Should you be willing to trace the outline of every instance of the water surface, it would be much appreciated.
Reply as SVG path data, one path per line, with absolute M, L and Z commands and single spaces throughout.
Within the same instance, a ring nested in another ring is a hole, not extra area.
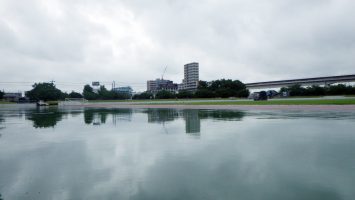
M 7 107 L 0 108 L 0 199 L 130 199 L 134 200 L 147 199 L 212 199 L 298 199 L 355 199 L 355 112 L 320 111 L 249 111 L 203 110 L 149 109 L 122 109 L 46 108 L 42 109 Z

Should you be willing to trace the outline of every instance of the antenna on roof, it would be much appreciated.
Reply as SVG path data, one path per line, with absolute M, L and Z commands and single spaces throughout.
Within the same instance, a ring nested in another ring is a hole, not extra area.
M 166 66 L 163 72 L 161 80 L 162 78 L 162 81 L 165 74 L 167 67 L 168 66 Z

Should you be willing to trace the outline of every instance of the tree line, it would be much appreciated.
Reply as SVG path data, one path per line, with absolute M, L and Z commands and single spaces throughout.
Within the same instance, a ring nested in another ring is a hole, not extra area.
M 286 92 L 291 96 L 314 96 L 335 95 L 354 95 L 355 93 L 355 87 L 350 85 L 340 84 L 327 86 L 323 87 L 315 85 L 307 87 L 302 87 L 302 86 L 298 84 L 287 87 L 284 87 L 280 89 L 280 93 Z
M 221 97 L 219 98 L 238 97 L 248 97 L 250 91 L 246 87 L 244 83 L 243 83 L 238 80 L 224 79 L 216 80 L 211 82 L 203 81 L 199 81 L 197 91 L 193 92 L 185 90 L 179 91 L 176 95 L 175 93 L 164 90 L 158 92 L 154 95 L 153 93 L 149 92 L 142 92 L 144 93 L 134 95 L 132 99 L 170 99 L 177 98 L 181 99 L 188 98 L 216 98 Z
M 77 92 L 73 91 L 70 93 L 63 92 L 54 85 L 54 83 L 36 83 L 32 86 L 32 90 L 26 92 L 25 95 L 32 100 L 42 100 L 46 101 L 57 100 L 63 100 L 66 98 L 84 98 L 90 100 L 97 100 L 126 99 L 130 98 L 129 95 L 125 94 L 118 93 L 110 90 L 107 90 L 104 85 L 100 87 L 97 92 L 94 92 L 94 89 L 89 85 L 85 85 L 82 93 Z
M 197 90 L 194 92 L 183 90 L 176 94 L 165 90 L 160 91 L 155 94 L 148 92 L 144 92 L 133 96 L 133 99 L 173 99 L 177 98 L 181 99 L 188 98 L 209 98 L 248 97 L 249 91 L 243 83 L 238 80 L 225 79 L 221 79 L 210 82 L 200 81 L 199 82 Z M 102 86 L 96 91 L 88 84 L 84 86 L 82 93 L 73 91 L 69 93 L 63 92 L 56 87 L 54 83 L 42 83 L 34 83 L 32 90 L 26 92 L 25 95 L 32 100 L 42 100 L 46 101 L 57 100 L 63 100 L 66 98 L 84 98 L 90 100 L 104 100 L 127 99 L 131 98 L 130 95 L 109 90 Z M 355 86 L 340 84 L 322 87 L 315 85 L 307 87 L 303 87 L 300 85 L 295 85 L 281 88 L 278 92 L 282 93 L 286 92 L 291 96 L 312 96 L 335 95 L 355 95 Z M 0 99 L 3 98 L 4 92 L 0 91 Z
M 116 92 L 112 90 L 108 90 L 104 87 L 106 86 L 100 86 L 99 90 L 96 93 L 94 90 L 91 86 L 87 84 L 87 85 L 84 86 L 83 93 L 83 97 L 88 100 L 117 100 L 126 99 L 130 99 L 131 97 L 129 94 L 121 93 Z

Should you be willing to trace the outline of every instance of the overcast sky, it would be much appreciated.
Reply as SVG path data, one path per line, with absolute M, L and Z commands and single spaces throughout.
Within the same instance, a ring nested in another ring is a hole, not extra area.
M 238 79 L 244 82 L 250 82 L 332 75 L 355 74 L 355 1 L 351 0 L 193 0 L 33 0 L 0 0 L 0 88 L 9 91 L 30 89 L 33 82 L 54 80 L 59 88 L 66 91 L 82 90 L 82 85 L 93 81 L 110 82 L 114 80 L 118 86 L 130 85 L 136 90 L 143 91 L 146 87 L 146 80 L 161 77 L 165 66 L 168 66 L 165 77 L 179 83 L 183 77 L 183 64 L 195 61 L 200 63 L 200 80 L 211 80 L 223 78 Z

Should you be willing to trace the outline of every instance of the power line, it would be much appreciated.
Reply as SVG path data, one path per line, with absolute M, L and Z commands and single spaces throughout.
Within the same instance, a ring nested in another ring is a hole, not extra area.
M 53 81 L 49 81 L 57 85 L 82 85 L 89 84 L 91 83 L 85 82 L 69 82 Z M 27 84 L 44 83 L 40 81 L 38 82 L 34 82 L 16 81 L 0 81 L 0 84 Z M 115 81 L 115 83 L 123 84 L 134 85 L 144 85 L 147 83 L 137 82 L 125 82 Z M 111 81 L 99 81 L 101 83 L 106 84 L 110 84 L 113 82 Z

